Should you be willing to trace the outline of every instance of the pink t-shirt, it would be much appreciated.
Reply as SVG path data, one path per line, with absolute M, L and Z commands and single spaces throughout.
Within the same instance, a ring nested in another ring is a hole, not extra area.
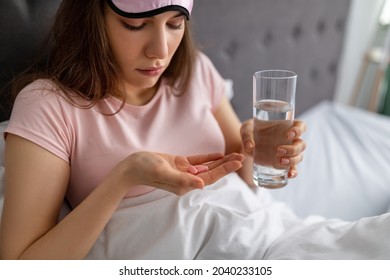
M 110 97 L 103 100 L 95 107 L 88 109 L 79 108 L 72 105 L 59 94 L 49 89 L 55 86 L 48 80 L 38 80 L 23 89 L 16 99 L 11 117 L 6 132 L 15 134 L 25 138 L 41 146 L 70 164 L 71 170 L 71 176 L 67 194 L 67 198 L 73 207 L 77 206 L 101 181 L 116 164 L 131 154 L 138 151 L 151 151 L 185 156 L 196 154 L 219 152 L 224 152 L 225 144 L 222 132 L 212 113 L 219 104 L 225 89 L 225 82 L 205 55 L 201 53 L 198 58 L 193 76 L 188 91 L 179 96 L 175 96 L 172 88 L 162 80 L 160 88 L 150 102 L 142 106 L 136 106 L 128 104 L 117 114 L 110 116 L 101 113 L 111 113 L 117 111 L 121 104 L 120 100 Z M 138 196 L 154 190 L 151 186 L 135 186 L 128 194 L 128 197 Z

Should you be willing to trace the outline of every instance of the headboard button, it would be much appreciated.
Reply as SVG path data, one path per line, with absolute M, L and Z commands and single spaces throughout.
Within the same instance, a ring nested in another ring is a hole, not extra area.
M 269 46 L 272 44 L 274 37 L 273 39 L 273 34 L 271 32 L 267 31 L 264 36 L 263 43 L 265 46 Z
M 324 33 L 326 26 L 324 21 L 323 20 L 319 20 L 321 21 L 318 21 L 317 26 L 317 31 L 319 35 L 322 35 Z
M 292 38 L 297 41 L 299 40 L 302 34 L 302 30 L 301 26 L 297 25 L 293 27 L 292 34 Z

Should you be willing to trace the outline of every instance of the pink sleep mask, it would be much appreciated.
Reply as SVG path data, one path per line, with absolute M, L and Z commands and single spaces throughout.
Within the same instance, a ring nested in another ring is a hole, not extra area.
M 111 9 L 121 16 L 129 18 L 140 18 L 149 17 L 168 11 L 177 11 L 181 12 L 189 19 L 192 10 L 193 4 L 193 0 L 105 0 Z

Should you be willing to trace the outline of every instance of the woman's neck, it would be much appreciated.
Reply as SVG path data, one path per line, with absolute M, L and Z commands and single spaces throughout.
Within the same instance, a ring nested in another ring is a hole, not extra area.
M 150 102 L 152 100 L 156 93 L 159 87 L 159 83 L 157 83 L 154 87 L 145 89 L 136 89 L 132 87 L 124 87 L 126 99 L 126 103 L 137 106 L 141 106 L 146 104 Z

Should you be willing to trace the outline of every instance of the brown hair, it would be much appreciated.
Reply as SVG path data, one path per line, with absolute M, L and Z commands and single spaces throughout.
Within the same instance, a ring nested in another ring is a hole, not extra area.
M 32 65 L 13 82 L 12 90 L 14 98 L 26 86 L 37 79 L 51 79 L 65 95 L 68 100 L 74 105 L 89 108 L 93 106 L 100 100 L 112 95 L 121 96 L 124 104 L 125 100 L 124 93 L 120 91 L 119 70 L 112 56 L 107 37 L 104 16 L 105 0 L 64 0 L 59 7 L 54 24 L 44 45 L 43 52 Z M 172 86 L 177 85 L 182 93 L 188 85 L 194 63 L 195 49 L 190 32 L 189 21 L 185 25 L 184 36 L 169 66 L 163 74 Z M 82 106 L 74 101 L 72 97 L 74 93 L 88 101 L 88 106 Z

